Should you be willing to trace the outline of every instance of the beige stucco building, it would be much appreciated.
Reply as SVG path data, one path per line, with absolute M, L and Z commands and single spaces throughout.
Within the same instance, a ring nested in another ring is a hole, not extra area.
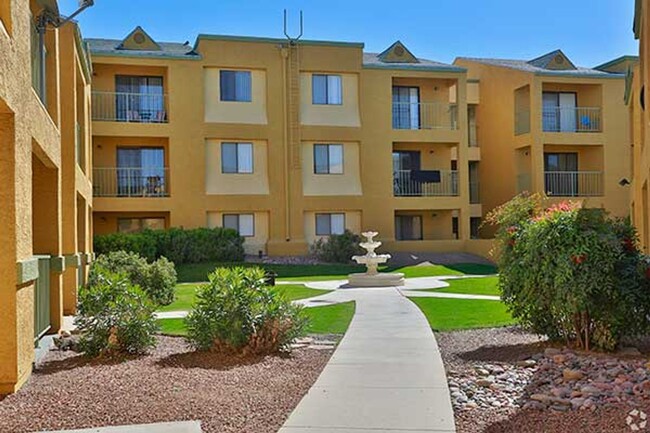
M 277 255 L 304 254 L 317 238 L 348 229 L 357 232 L 367 228 L 377 230 L 387 249 L 394 251 L 472 251 L 486 254 L 490 243 L 474 240 L 483 210 L 476 194 L 476 164 L 482 156 L 476 144 L 473 114 L 479 97 L 477 83 L 468 83 L 465 69 L 415 57 L 399 41 L 381 53 L 366 53 L 359 43 L 200 35 L 193 45 L 157 42 L 139 27 L 121 40 L 88 39 L 93 58 L 93 117 L 94 227 L 97 234 L 146 228 L 224 226 L 236 228 L 244 236 L 247 253 Z
M 74 313 L 77 288 L 83 281 L 88 263 L 92 257 L 91 224 L 92 205 L 90 127 L 90 64 L 77 24 L 70 22 L 57 28 L 49 21 L 41 45 L 36 23 L 45 15 L 51 18 L 58 16 L 56 0 L 3 0 L 0 5 L 0 199 L 3 208 L 0 214 L 0 276 L 0 330 L 0 395 L 15 391 L 30 375 L 36 346 L 43 334 L 59 332 L 64 314 Z
M 480 82 L 481 102 L 477 114 L 478 140 L 481 145 L 482 158 L 479 170 L 481 201 L 486 212 L 524 191 L 541 192 L 559 200 L 582 201 L 585 206 L 603 208 L 618 216 L 627 216 L 630 190 L 625 181 L 630 179 L 629 148 L 630 136 L 629 113 L 624 101 L 625 75 L 619 71 L 621 61 L 612 62 L 597 68 L 576 67 L 562 51 L 558 50 L 530 60 L 459 58 L 453 64 L 467 69 L 468 78 Z

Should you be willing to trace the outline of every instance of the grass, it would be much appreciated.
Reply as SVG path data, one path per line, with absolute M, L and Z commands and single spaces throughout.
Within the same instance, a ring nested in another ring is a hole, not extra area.
M 349 326 L 355 311 L 355 302 L 348 302 L 340 304 L 309 308 L 304 309 L 305 313 L 310 318 L 310 323 L 307 329 L 307 333 L 312 334 L 344 334 Z M 161 329 L 161 333 L 166 335 L 183 336 L 187 335 L 184 319 L 159 319 L 157 322 Z
M 195 301 L 197 289 L 202 284 L 178 284 L 175 290 L 176 299 L 172 304 L 162 307 L 158 311 L 162 312 L 175 311 L 189 311 Z M 276 290 L 283 294 L 288 300 L 295 300 L 308 298 L 323 295 L 330 292 L 325 290 L 310 289 L 300 284 L 284 284 L 276 286 Z
M 481 295 L 500 296 L 500 290 L 498 286 L 498 276 L 493 277 L 475 278 L 470 278 L 454 280 L 448 280 L 447 282 L 450 286 L 445 288 L 437 289 L 430 289 L 426 291 L 435 292 L 452 293 Z
M 420 308 L 427 318 L 432 329 L 439 331 L 445 331 L 505 326 L 515 324 L 514 320 L 508 312 L 505 305 L 499 301 L 436 298 L 420 298 L 412 297 L 411 300 Z
M 303 265 L 262 264 L 248 263 L 218 263 L 211 262 L 205 263 L 180 265 L 176 267 L 179 282 L 202 282 L 207 281 L 207 275 L 217 267 L 246 266 L 244 267 L 259 266 L 276 273 L 279 279 L 286 281 L 317 281 L 346 279 L 348 274 L 356 272 L 364 272 L 366 267 L 357 265 L 335 264 Z M 482 275 L 493 274 L 497 272 L 496 268 L 492 265 L 471 264 L 393 267 L 388 266 L 380 267 L 381 272 L 402 272 L 409 278 L 418 277 L 452 275 Z

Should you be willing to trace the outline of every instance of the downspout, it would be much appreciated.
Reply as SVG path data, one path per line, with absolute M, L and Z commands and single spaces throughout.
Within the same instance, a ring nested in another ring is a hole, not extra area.
M 37 24 L 38 40 L 38 46 L 40 61 L 38 75 L 39 73 L 39 95 L 44 106 L 47 106 L 46 83 L 45 84 L 46 76 L 46 59 L 45 40 L 45 36 L 47 21 L 45 14 L 42 14 L 39 19 Z
M 290 240 L 290 216 L 289 165 L 289 121 L 287 97 L 287 92 L 289 87 L 287 83 L 287 63 L 289 55 L 289 49 L 291 49 L 281 45 L 280 53 L 283 60 L 282 63 L 283 85 L 283 111 L 284 115 L 283 124 L 284 129 L 283 133 L 284 149 L 284 179 L 285 201 L 285 239 L 288 243 Z

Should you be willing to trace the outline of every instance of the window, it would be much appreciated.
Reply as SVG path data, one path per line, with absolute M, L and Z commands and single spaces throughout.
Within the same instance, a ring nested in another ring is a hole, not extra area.
M 222 169 L 222 173 L 227 173 L 231 174 L 235 173 L 242 174 L 248 174 L 253 173 L 253 147 L 252 143 L 222 143 L 221 149 Z
M 146 229 L 157 230 L 161 230 L 165 229 L 165 218 L 118 218 L 118 233 L 133 233 L 142 231 Z
M 314 144 L 314 174 L 343 174 L 343 145 L 339 144 Z
M 223 214 L 223 227 L 233 229 L 237 231 L 240 236 L 246 237 L 250 237 L 254 236 L 254 214 Z
M 422 225 L 422 217 L 418 215 L 399 215 L 395 217 L 395 234 L 397 240 L 423 240 Z
M 159 76 L 140 76 L 116 75 L 115 80 L 115 86 L 116 92 L 115 97 L 116 121 L 123 121 L 141 123 L 163 123 L 167 121 L 164 101 L 163 82 L 163 77 Z
M 345 215 L 341 213 L 327 213 L 323 214 L 316 214 L 316 236 L 325 236 L 343 234 L 345 230 Z
M 342 80 L 340 75 L 334 75 L 314 74 L 312 77 L 312 103 L 320 105 L 342 105 Z
M 47 54 L 45 45 L 41 43 L 39 32 L 35 21 L 32 19 L 31 26 L 31 50 L 32 84 L 34 89 L 37 93 L 43 103 L 45 104 L 45 96 L 44 89 L 46 78 L 43 74 L 45 68 L 43 68 L 43 56 Z
M 251 82 L 251 71 L 234 71 L 222 70 L 220 73 L 220 101 L 252 102 Z
M 480 237 L 480 227 L 482 223 L 482 219 L 479 217 L 471 217 L 470 220 L 470 238 L 473 239 L 479 239 Z

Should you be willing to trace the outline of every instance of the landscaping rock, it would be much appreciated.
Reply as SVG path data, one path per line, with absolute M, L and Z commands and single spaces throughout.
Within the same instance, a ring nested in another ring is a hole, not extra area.
M 564 369 L 563 372 L 563 377 L 564 381 L 576 381 L 580 380 L 584 377 L 584 373 L 582 371 L 578 370 L 568 369 Z

